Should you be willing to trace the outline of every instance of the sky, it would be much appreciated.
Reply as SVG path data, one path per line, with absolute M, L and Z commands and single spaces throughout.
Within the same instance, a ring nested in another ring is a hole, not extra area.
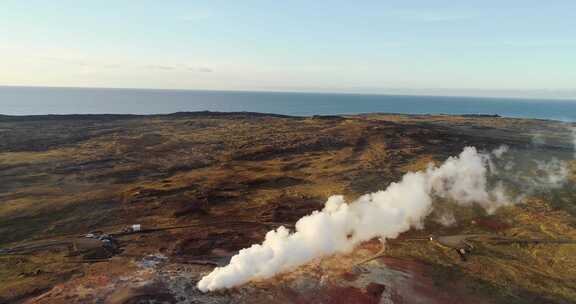
M 576 97 L 576 1 L 572 0 L 484 0 L 450 1 L 446 0 L 282 1 L 101 0 L 97 1 L 1 0 L 0 5 L 0 85 L 235 90 L 298 91 L 373 93 L 402 93 L 454 95 L 522 95 L 542 97 Z

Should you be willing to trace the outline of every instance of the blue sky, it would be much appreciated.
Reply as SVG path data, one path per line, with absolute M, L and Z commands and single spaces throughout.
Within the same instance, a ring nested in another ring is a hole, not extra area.
M 416 0 L 394 1 L 175 1 L 122 0 L 76 1 L 19 1 L 5 0 L 0 3 L 0 85 L 25 85 L 204 89 L 306 91 L 337 91 L 373 93 L 404 92 L 479 95 L 576 95 L 576 1 L 491 0 L 477 1 Z

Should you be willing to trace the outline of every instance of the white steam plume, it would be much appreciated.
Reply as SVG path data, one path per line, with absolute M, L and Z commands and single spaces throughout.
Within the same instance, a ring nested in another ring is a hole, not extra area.
M 348 204 L 342 196 L 331 196 L 327 201 L 324 208 L 300 219 L 295 226 L 295 232 L 291 233 L 288 229 L 282 227 L 267 233 L 264 242 L 242 250 L 232 258 L 229 265 L 216 268 L 198 282 L 197 287 L 203 292 L 233 287 L 255 279 L 265 279 L 294 268 L 326 255 L 349 252 L 360 243 L 376 237 L 391 239 L 412 228 L 422 228 L 423 220 L 432 211 L 432 198 L 438 196 L 453 200 L 460 204 L 467 205 L 478 203 L 490 211 L 506 203 L 502 189 L 489 190 L 487 179 L 489 168 L 489 155 L 479 154 L 475 148 L 467 146 L 459 156 L 449 158 L 439 167 L 430 167 L 424 172 L 406 173 L 399 182 L 390 184 L 385 190 L 367 194 Z M 501 154 L 506 151 L 501 150 L 493 154 Z
M 537 166 L 538 175 L 535 180 L 540 188 L 550 188 L 552 189 L 561 187 L 566 181 L 569 175 L 569 171 L 565 162 L 561 161 L 556 158 L 552 158 L 551 160 L 546 162 L 544 161 L 534 160 Z
M 455 225 L 457 222 L 454 213 L 450 211 L 446 211 L 442 213 L 435 218 L 434 221 L 442 225 L 442 226 L 449 227 Z

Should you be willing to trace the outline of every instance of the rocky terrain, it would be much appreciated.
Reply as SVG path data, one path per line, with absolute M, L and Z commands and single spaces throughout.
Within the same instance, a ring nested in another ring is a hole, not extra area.
M 453 252 L 426 242 L 407 241 L 434 233 L 491 233 L 505 236 L 576 239 L 576 171 L 570 125 L 561 122 L 480 116 L 366 114 L 368 115 L 295 117 L 265 114 L 196 112 L 146 116 L 126 115 L 0 116 L 0 249 L 40 240 L 60 240 L 97 230 L 112 232 L 133 224 L 141 224 L 143 228 L 189 226 L 123 238 L 122 252 L 108 260 L 86 264 L 71 259 L 60 249 L 21 255 L 0 255 L 0 303 L 410 303 L 576 303 L 576 245 L 483 246 L 465 263 Z M 383 189 L 407 172 L 425 169 L 429 163 L 438 163 L 470 146 L 489 151 L 503 144 L 531 156 L 557 157 L 569 163 L 569 182 L 553 192 L 535 192 L 522 203 L 503 208 L 491 215 L 478 208 L 450 207 L 458 222 L 448 226 L 439 225 L 433 213 L 423 229 L 411 231 L 386 245 L 386 256 L 359 266 L 355 264 L 380 251 L 378 240 L 367 242 L 350 254 L 329 257 L 266 281 L 254 282 L 229 290 L 201 294 L 194 284 L 216 265 L 222 265 L 238 250 L 262 241 L 266 232 L 280 225 L 292 226 L 299 218 L 321 208 L 329 195 L 342 194 L 348 198 Z

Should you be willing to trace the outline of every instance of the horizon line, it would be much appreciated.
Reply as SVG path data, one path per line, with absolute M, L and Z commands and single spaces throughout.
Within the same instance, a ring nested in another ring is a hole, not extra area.
M 169 91 L 212 92 L 235 93 L 272 93 L 295 94 L 322 94 L 345 95 L 384 96 L 410 96 L 433 97 L 460 98 L 497 99 L 511 99 L 516 100 L 520 99 L 539 100 L 570 101 L 576 101 L 576 96 L 560 97 L 545 96 L 497 95 L 466 95 L 455 92 L 470 91 L 491 91 L 512 92 L 516 91 L 521 92 L 574 92 L 576 95 L 576 89 L 484 89 L 464 88 L 460 89 L 440 88 L 416 88 L 412 89 L 398 88 L 390 88 L 386 90 L 408 91 L 412 90 L 417 91 L 440 91 L 444 90 L 448 91 L 453 90 L 456 94 L 435 94 L 431 92 L 415 92 L 411 93 L 405 92 L 400 93 L 386 92 L 359 92 L 351 90 L 346 91 L 328 90 L 318 90 L 296 89 L 292 90 L 272 89 L 219 89 L 197 88 L 157 88 L 123 87 L 91 86 L 29 85 L 6 85 L 0 84 L 0 88 L 18 88 L 41 89 L 52 89 L 107 90 L 129 90 L 152 91 Z

